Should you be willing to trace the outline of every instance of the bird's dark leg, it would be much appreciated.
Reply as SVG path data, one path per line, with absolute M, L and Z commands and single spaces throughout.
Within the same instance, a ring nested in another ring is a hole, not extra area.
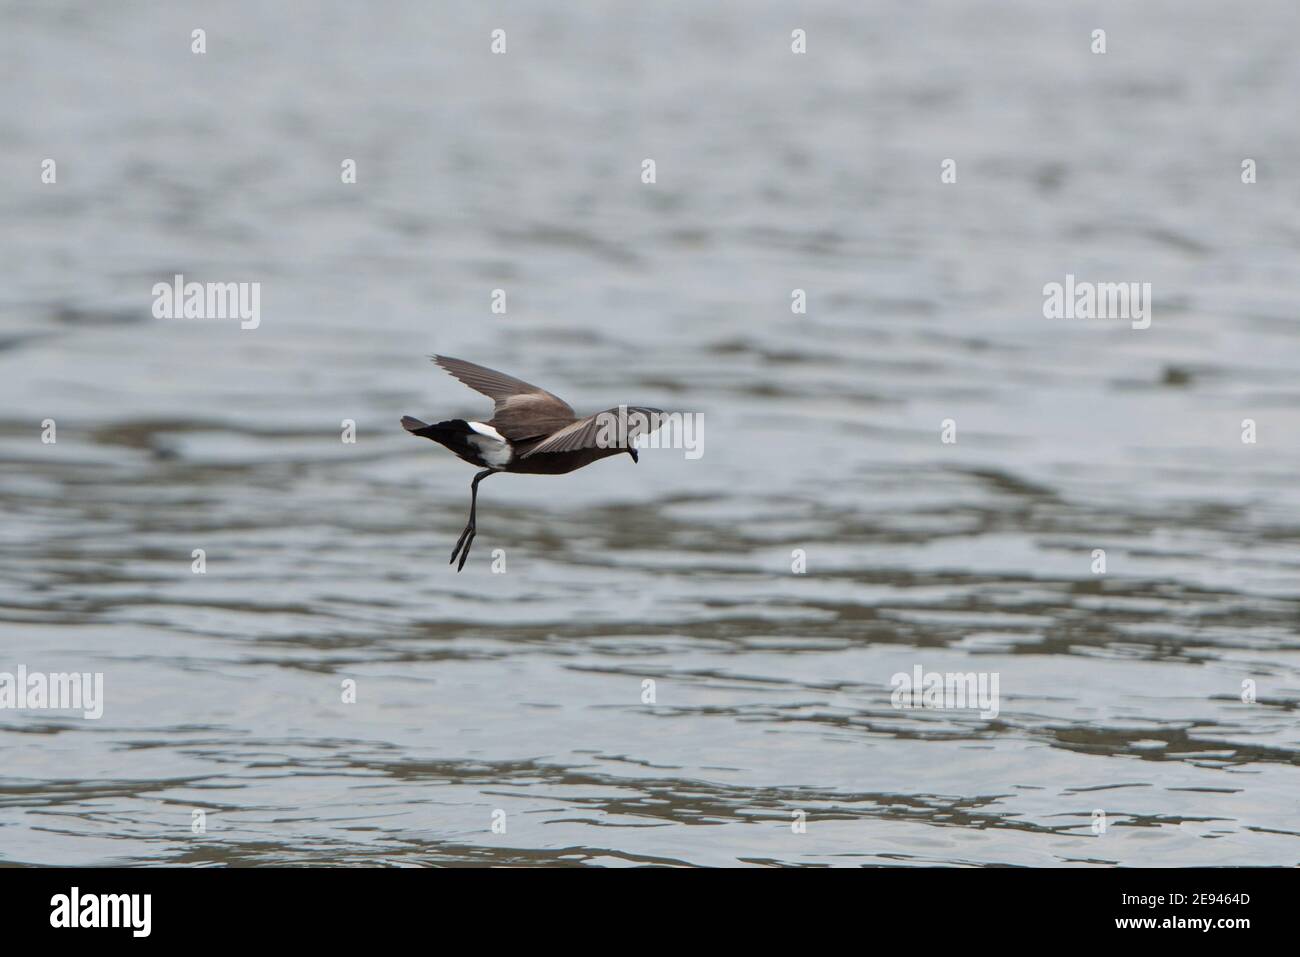
M 450 563 L 455 563 L 459 553 L 460 561 L 456 571 L 462 570 L 467 558 L 476 533 L 476 506 L 478 485 L 481 480 L 498 470 L 492 469 L 486 469 L 476 475 L 471 484 L 471 509 L 468 523 L 461 535 L 451 555 Z

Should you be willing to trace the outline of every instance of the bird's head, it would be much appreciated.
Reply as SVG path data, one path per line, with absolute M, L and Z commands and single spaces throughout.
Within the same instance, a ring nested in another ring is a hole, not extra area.
M 627 450 L 629 454 L 635 463 L 639 462 L 639 458 L 637 449 L 635 447 L 629 446 Z

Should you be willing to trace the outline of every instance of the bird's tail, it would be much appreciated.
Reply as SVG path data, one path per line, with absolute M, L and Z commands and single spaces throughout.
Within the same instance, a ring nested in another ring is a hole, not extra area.
M 465 437 L 476 434 L 464 419 L 454 419 L 432 424 L 428 424 L 417 418 L 410 416 L 402 416 L 401 423 L 407 431 L 415 435 L 432 439 L 459 453 L 467 448 Z

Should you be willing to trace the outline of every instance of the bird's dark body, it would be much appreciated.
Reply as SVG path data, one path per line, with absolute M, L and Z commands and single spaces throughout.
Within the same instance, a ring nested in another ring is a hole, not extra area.
M 486 423 L 454 418 L 433 424 L 405 415 L 401 423 L 407 431 L 441 444 L 463 460 L 484 469 L 472 480 L 470 520 L 452 552 L 451 562 L 460 557 L 458 571 L 463 568 L 476 532 L 477 485 L 485 478 L 499 471 L 527 474 L 567 474 L 606 457 L 626 453 L 636 462 L 638 453 L 628 440 L 654 427 L 649 423 L 660 410 L 624 407 L 579 419 L 567 403 L 550 393 L 508 375 L 462 360 L 434 355 L 433 361 L 465 384 L 495 401 L 495 416 Z M 612 430 L 602 417 L 618 413 L 620 425 L 617 444 L 607 445 Z M 627 412 L 643 416 L 646 424 L 628 427 Z
M 498 468 L 487 462 L 468 438 L 475 434 L 464 419 L 454 419 L 411 430 L 412 434 L 428 438 L 444 446 L 463 460 L 478 467 L 523 474 L 566 474 L 604 458 L 629 451 L 622 448 L 593 448 L 559 452 L 543 453 L 527 458 L 528 452 L 549 436 L 545 435 L 512 443 L 513 461 L 504 468 Z M 487 424 L 496 428 L 496 423 L 490 420 Z

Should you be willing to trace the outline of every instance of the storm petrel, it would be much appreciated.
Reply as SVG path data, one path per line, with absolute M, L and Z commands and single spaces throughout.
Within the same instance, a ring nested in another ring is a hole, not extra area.
M 467 386 L 495 400 L 494 418 L 486 422 L 451 419 L 431 425 L 411 416 L 403 416 L 400 423 L 408 432 L 440 443 L 465 461 L 484 469 L 472 478 L 470 518 L 451 555 L 451 564 L 459 558 L 458 571 L 462 570 L 476 534 L 477 487 L 484 478 L 498 472 L 538 474 L 564 474 L 624 451 L 638 462 L 638 452 L 631 442 L 638 436 L 654 430 L 663 412 L 654 408 L 621 406 L 580 419 L 564 400 L 527 382 L 470 362 L 445 356 L 431 356 L 435 363 Z

